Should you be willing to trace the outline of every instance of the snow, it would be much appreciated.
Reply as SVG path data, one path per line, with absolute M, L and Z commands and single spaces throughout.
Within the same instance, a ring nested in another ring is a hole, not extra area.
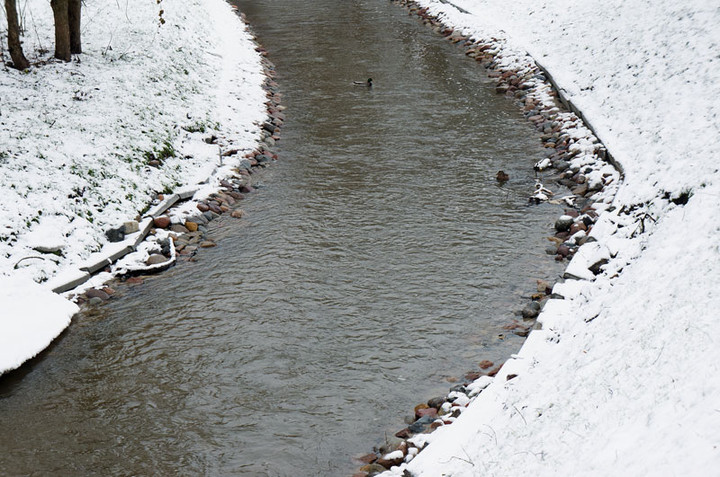
M 0 277 L 0 302 L 4 308 L 0 317 L 0 372 L 14 369 L 43 350 L 69 325 L 72 315 L 78 311 L 78 307 L 60 296 L 26 278 L 16 278 Z
M 263 64 L 248 31 L 229 5 L 221 0 L 148 1 L 138 0 L 83 2 L 83 53 L 67 64 L 53 60 L 52 13 L 47 0 L 23 1 L 21 14 L 26 30 L 23 40 L 26 55 L 35 66 L 23 73 L 4 66 L 0 95 L 0 183 L 4 184 L 0 201 L 0 278 L 15 285 L 12 293 L 2 290 L 2 323 L 15 322 L 21 309 L 29 330 L 46 321 L 49 334 L 39 333 L 36 342 L 28 342 L 26 358 L 33 356 L 58 333 L 58 323 L 67 323 L 65 308 L 58 307 L 58 316 L 47 313 L 49 308 L 33 308 L 38 314 L 27 315 L 29 308 L 15 305 L 34 296 L 52 305 L 56 300 L 41 292 L 38 283 L 48 289 L 88 275 L 80 268 L 100 261 L 129 245 L 109 244 L 104 232 L 139 217 L 157 195 L 202 183 L 207 195 L 257 143 L 260 131 L 258 127 L 266 117 Z M 18 360 L 0 347 L 0 375 Z M 236 148 L 239 154 L 219 159 L 220 152 Z M 217 135 L 217 144 L 207 144 L 203 139 Z M 0 339 L 10 336 L 2 324 Z M 157 22 L 161 7 L 165 24 Z M 6 31 L 0 32 L 0 41 L 6 43 Z M 4 62 L 10 59 L 3 49 Z
M 484 388 L 455 422 L 426 436 L 412 438 L 420 446 L 431 443 L 410 462 L 389 471 L 385 475 L 439 476 L 588 475 L 715 475 L 720 464 L 720 349 L 716 329 L 720 274 L 720 176 L 718 166 L 720 139 L 720 10 L 713 2 L 694 0 L 678 3 L 667 0 L 643 1 L 574 2 L 569 0 L 517 0 L 510 3 L 497 0 L 421 0 L 417 3 L 477 40 L 495 39 L 501 47 L 501 64 L 522 67 L 534 58 L 547 68 L 567 96 L 578 106 L 626 174 L 613 199 L 595 207 L 602 214 L 590 234 L 592 240 L 580 248 L 567 269 L 568 279 L 552 291 L 562 298 L 550 300 L 539 317 L 543 329 L 533 331 L 518 354 L 508 361 L 490 385 Z M 609 260 L 597 277 L 587 269 L 602 259 Z

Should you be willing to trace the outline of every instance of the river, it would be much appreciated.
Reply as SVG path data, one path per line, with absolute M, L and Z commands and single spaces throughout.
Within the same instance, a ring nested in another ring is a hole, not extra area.
M 327 476 L 348 475 L 356 465 L 350 456 L 368 451 L 401 428 L 414 405 L 444 392 L 483 358 L 499 362 L 520 347 L 522 339 L 503 329 L 535 289 L 535 279 L 552 279 L 562 268 L 543 252 L 559 207 L 526 205 L 534 184 L 533 163 L 544 155 L 537 134 L 510 99 L 497 95 L 482 68 L 401 8 L 385 0 L 239 1 L 235 3 L 244 11 L 277 70 L 287 116 L 278 150 L 280 160 L 257 176 L 261 187 L 244 201 L 245 219 L 219 218 L 209 225 L 217 246 L 140 285 L 118 287 L 118 297 L 76 317 L 70 329 L 41 357 L 0 380 L 0 473 L 14 475 L 174 475 Z M 510 181 L 501 185 L 494 178 L 500 168 L 510 174 Z M 352 84 L 373 77 L 373 88 Z

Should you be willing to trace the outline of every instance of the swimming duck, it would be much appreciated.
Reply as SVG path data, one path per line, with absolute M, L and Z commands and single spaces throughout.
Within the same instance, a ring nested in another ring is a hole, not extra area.
M 509 175 L 503 171 L 501 170 L 497 172 L 496 178 L 498 182 L 507 182 L 509 179 Z
M 368 78 L 367 81 L 363 82 L 364 81 L 354 81 L 353 83 L 354 85 L 371 87 L 373 86 L 372 79 L 372 78 Z

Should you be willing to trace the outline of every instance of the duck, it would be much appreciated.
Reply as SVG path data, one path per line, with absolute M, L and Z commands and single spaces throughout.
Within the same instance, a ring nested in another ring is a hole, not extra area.
M 501 170 L 497 172 L 496 178 L 498 182 L 507 182 L 509 179 L 510 178 L 508 174 Z
M 551 159 L 547 158 L 546 158 L 539 161 L 534 164 L 534 170 L 539 172 L 543 171 L 552 165 L 552 163 Z
M 373 85 L 372 78 L 368 78 L 367 81 L 354 81 L 353 84 L 359 86 L 363 86 L 372 87 Z
M 534 194 L 528 199 L 531 204 L 538 204 L 547 200 L 554 195 L 553 192 L 543 186 L 543 184 L 538 181 L 536 181 Z

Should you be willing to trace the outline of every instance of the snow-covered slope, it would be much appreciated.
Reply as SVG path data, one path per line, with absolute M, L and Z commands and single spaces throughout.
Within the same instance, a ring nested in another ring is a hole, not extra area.
M 569 280 L 553 290 L 565 298 L 550 301 L 540 317 L 544 329 L 532 333 L 524 346 L 454 424 L 440 429 L 430 436 L 431 444 L 410 463 L 387 473 L 400 476 L 405 468 L 412 476 L 621 475 L 716 475 L 720 466 L 720 342 L 715 330 L 720 281 L 720 9 L 714 2 L 694 0 L 678 3 L 667 0 L 587 2 L 564 0 L 451 0 L 417 0 L 446 22 L 477 38 L 497 38 L 506 42 L 505 54 L 523 62 L 527 51 L 550 71 L 568 97 L 584 112 L 609 150 L 624 168 L 625 176 L 611 209 L 603 213 L 593 229 L 593 252 L 612 257 L 601 274 L 590 280 Z M 581 251 L 572 262 L 583 260 Z
M 31 289 L 25 293 L 16 287 L 0 294 L 0 336 L 7 340 L 19 320 L 44 319 L 51 323 L 54 317 L 27 317 L 7 304 L 32 295 L 46 301 L 35 282 L 42 283 L 77 266 L 108 243 L 104 231 L 136 218 L 157 194 L 207 180 L 218 166 L 219 153 L 231 148 L 240 150 L 238 155 L 222 160 L 226 168 L 255 146 L 259 133 L 258 125 L 266 115 L 263 66 L 252 39 L 241 20 L 223 0 L 106 1 L 90 0 L 83 2 L 83 53 L 67 64 L 51 59 L 53 46 L 52 12 L 47 0 L 22 1 L 21 19 L 25 28 L 24 52 L 35 66 L 25 73 L 3 67 L 0 96 L 0 275 Z M 4 348 L 0 348 L 0 373 L 15 366 L 16 358 L 5 360 Z M 35 355 L 49 341 L 39 336 L 37 346 L 28 346 L 27 357 Z M 212 134 L 220 138 L 215 145 L 202 141 Z M 165 23 L 160 25 L 160 8 Z

